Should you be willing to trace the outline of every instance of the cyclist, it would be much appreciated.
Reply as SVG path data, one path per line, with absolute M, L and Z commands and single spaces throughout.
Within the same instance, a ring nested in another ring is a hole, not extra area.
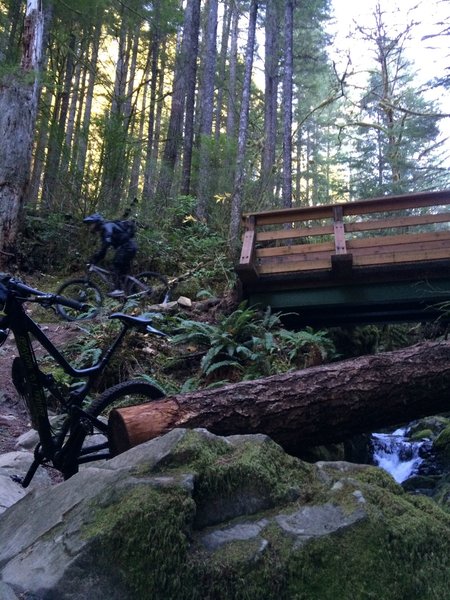
M 124 295 L 124 291 L 121 288 L 123 277 L 129 273 L 132 261 L 137 251 L 137 246 L 134 239 L 135 229 L 134 223 L 130 221 L 108 221 L 98 212 L 84 218 L 82 222 L 92 225 L 92 230 L 101 235 L 101 248 L 90 258 L 89 263 L 95 264 L 104 259 L 110 246 L 116 251 L 113 260 L 114 284 L 116 287 L 109 295 L 115 297 Z

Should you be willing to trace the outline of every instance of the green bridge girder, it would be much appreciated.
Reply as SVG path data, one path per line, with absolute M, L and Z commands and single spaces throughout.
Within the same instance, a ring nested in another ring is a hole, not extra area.
M 245 296 L 250 306 L 257 305 L 263 308 L 270 306 L 273 312 L 287 313 L 285 319 L 292 324 L 318 326 L 335 326 L 347 324 L 384 323 L 394 322 L 431 321 L 438 319 L 445 321 L 449 320 L 450 310 L 450 272 L 449 277 L 434 280 L 363 283 L 311 288 L 274 289 L 251 291 L 251 285 L 247 288 Z

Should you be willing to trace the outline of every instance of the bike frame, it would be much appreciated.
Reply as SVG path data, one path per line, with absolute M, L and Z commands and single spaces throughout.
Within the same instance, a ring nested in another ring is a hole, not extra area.
M 87 269 L 87 279 L 90 280 L 93 273 L 97 275 L 105 283 L 112 289 L 114 287 L 113 280 L 113 273 L 108 270 L 93 264 Z M 126 274 L 123 278 L 124 286 L 126 293 L 129 289 L 131 284 L 134 283 L 144 291 L 146 287 L 138 278 L 130 274 Z
M 110 285 L 111 285 L 112 281 L 112 272 L 108 270 L 98 266 L 94 264 L 91 264 L 86 270 L 87 278 L 90 278 L 91 274 L 94 273 L 100 277 L 104 282 Z
M 107 443 L 90 447 L 84 456 L 77 442 L 77 424 L 82 427 L 82 421 L 88 422 L 106 434 L 107 427 L 104 423 L 81 409 L 82 404 L 122 340 L 130 326 L 124 322 L 122 328 L 117 337 L 95 365 L 80 369 L 73 367 L 34 321 L 26 313 L 20 300 L 11 294 L 6 301 L 4 312 L 6 316 L 4 325 L 11 330 L 14 336 L 20 358 L 26 372 L 26 381 L 28 385 L 28 403 L 32 420 L 38 429 L 41 448 L 39 457 L 35 451 L 35 460 L 22 485 L 26 486 L 43 460 L 51 460 L 57 469 L 74 461 L 78 464 L 109 457 L 109 453 L 99 456 L 98 451 L 108 448 Z M 32 344 L 33 336 L 70 377 L 87 380 L 77 389 L 70 392 L 66 398 L 57 390 L 52 377 L 44 374 L 39 367 Z M 68 416 L 57 435 L 53 435 L 51 425 L 48 418 L 45 389 L 49 390 L 59 400 L 65 405 L 68 411 Z

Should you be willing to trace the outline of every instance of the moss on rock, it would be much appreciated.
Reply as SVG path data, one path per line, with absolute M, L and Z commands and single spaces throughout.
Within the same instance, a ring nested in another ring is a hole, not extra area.
M 449 425 L 440 433 L 434 442 L 434 448 L 439 450 L 443 450 L 443 449 L 447 450 L 450 455 L 450 425 Z
M 118 570 L 123 580 L 130 590 L 130 598 L 182 598 L 189 578 L 187 555 L 189 532 L 195 510 L 195 506 L 189 494 L 176 487 L 170 488 L 157 488 L 141 485 L 125 493 L 118 502 L 108 507 L 97 510 L 93 522 L 85 529 L 85 536 L 94 540 L 94 551 L 100 562 L 101 568 Z
M 382 598 L 386 600 L 442 600 L 450 588 L 450 516 L 428 498 L 407 494 L 391 477 L 379 469 L 346 463 L 310 465 L 287 455 L 273 442 L 260 436 L 223 439 L 203 432 L 188 432 L 177 444 L 167 458 L 146 475 L 141 473 L 134 486 L 123 489 L 110 507 L 97 509 L 84 534 L 92 541 L 97 555 L 104 557 L 101 568 L 119 571 L 134 600 L 321 600 Z M 298 514 L 320 513 L 324 507 L 336 507 L 335 513 L 343 515 L 344 526 L 314 535 L 298 536 L 280 525 Z M 193 490 L 177 484 L 181 473 L 193 473 Z M 213 546 L 204 544 L 205 536 L 221 534 L 221 542 Z M 233 538 L 224 535 L 231 530 L 241 531 L 246 528 L 254 533 Z M 357 513 L 358 519 L 345 519 Z

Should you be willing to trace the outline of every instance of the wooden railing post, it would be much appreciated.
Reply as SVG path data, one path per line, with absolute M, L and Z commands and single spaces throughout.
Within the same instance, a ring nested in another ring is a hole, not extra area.
M 334 232 L 335 254 L 331 256 L 332 271 L 339 275 L 346 275 L 351 272 L 353 260 L 352 254 L 348 254 L 347 251 L 345 235 L 345 228 L 343 220 L 343 207 L 339 205 L 333 207 L 333 228 Z
M 334 232 L 335 250 L 335 254 L 346 254 L 347 252 L 346 248 L 345 231 L 343 219 L 343 211 L 342 206 L 334 206 L 333 209 L 333 217 L 334 221 L 333 224 Z
M 243 243 L 239 263 L 237 268 L 241 276 L 243 275 L 247 279 L 253 278 L 257 275 L 255 261 L 256 224 L 256 218 L 252 215 L 246 218 L 245 224 L 246 230 L 243 237 Z

